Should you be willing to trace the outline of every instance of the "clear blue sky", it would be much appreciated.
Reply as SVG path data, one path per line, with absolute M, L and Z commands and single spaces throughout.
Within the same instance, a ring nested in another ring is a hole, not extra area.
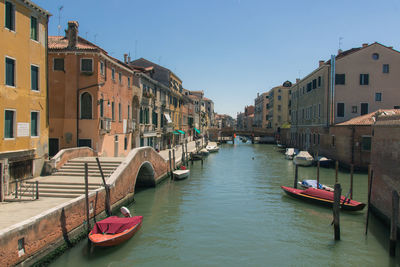
M 142 57 L 169 68 L 181 78 L 184 87 L 190 90 L 204 90 L 206 96 L 214 100 L 216 112 L 229 114 L 235 117 L 238 111 L 243 111 L 245 105 L 252 105 L 258 92 L 264 92 L 288 80 L 294 82 L 296 78 L 305 76 L 318 66 L 318 60 L 328 60 L 332 53 L 337 53 L 341 36 L 341 48 L 345 50 L 376 41 L 399 50 L 400 46 L 400 0 L 342 0 L 338 1 L 318 0 L 311 1 L 285 0 L 278 1 L 256 0 L 129 0 L 94 1 L 86 0 L 77 1 L 73 0 L 33 0 L 36 4 L 50 11 L 53 15 L 50 20 L 49 35 L 58 35 L 59 12 L 58 7 L 63 6 L 61 13 L 61 32 L 62 36 L 69 20 L 77 20 L 80 24 L 79 29 L 80 35 L 102 47 L 113 56 L 123 60 L 123 53 L 130 53 L 132 59 Z

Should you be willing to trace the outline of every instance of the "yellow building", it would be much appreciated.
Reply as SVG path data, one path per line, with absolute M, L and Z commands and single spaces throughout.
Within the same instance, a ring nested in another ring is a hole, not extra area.
M 267 104 L 268 112 L 268 119 L 267 128 L 272 128 L 279 133 L 281 127 L 290 123 L 290 114 L 289 110 L 290 104 L 291 88 L 292 84 L 287 80 L 282 86 L 278 86 L 271 89 L 268 93 L 268 97 L 269 103 Z
M 48 156 L 48 122 L 47 73 L 47 61 L 46 57 L 48 20 L 51 14 L 28 0 L 13 1 L 9 0 L 0 0 L 0 12 L 1 16 L 0 29 L 0 59 L 0 174 L 0 202 L 8 192 L 8 188 L 12 186 L 16 179 L 24 179 L 41 174 L 44 161 Z

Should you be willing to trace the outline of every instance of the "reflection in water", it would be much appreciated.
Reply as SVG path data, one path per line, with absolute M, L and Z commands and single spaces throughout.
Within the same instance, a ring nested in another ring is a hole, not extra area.
M 341 242 L 333 241 L 332 213 L 331 209 L 310 204 L 289 197 L 280 189 L 281 185 L 293 186 L 294 168 L 292 161 L 285 160 L 283 154 L 277 151 L 273 145 L 255 145 L 239 143 L 223 145 L 219 153 L 211 154 L 205 160 L 202 168 L 200 161 L 190 165 L 191 173 L 188 179 L 176 182 L 168 180 L 154 188 L 137 191 L 135 196 L 136 202 L 129 207 L 133 215 L 144 215 L 143 228 L 130 240 L 123 244 L 113 248 L 91 248 L 86 240 L 64 254 L 54 262 L 52 266 L 80 266 L 85 265 L 108 266 L 256 266 L 290 266 L 297 265 L 324 266 L 390 266 L 399 263 L 398 258 L 392 259 L 388 256 L 388 230 L 371 215 L 369 236 L 364 236 L 365 226 L 365 211 L 355 213 L 341 212 Z M 367 202 L 367 176 L 363 174 L 354 174 L 354 199 Z M 331 186 L 334 182 L 335 175 L 334 169 L 320 169 L 321 182 Z M 299 179 L 315 179 L 316 167 L 299 168 Z M 347 172 L 339 172 L 339 180 L 345 193 L 349 190 L 350 176 Z

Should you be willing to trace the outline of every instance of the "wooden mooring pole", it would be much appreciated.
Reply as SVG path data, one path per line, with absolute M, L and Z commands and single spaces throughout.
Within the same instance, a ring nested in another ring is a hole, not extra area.
M 353 199 L 353 180 L 354 168 L 354 164 L 351 164 L 350 169 L 350 199 Z
M 172 167 L 172 163 L 171 150 L 169 150 L 169 164 L 170 174 L 170 178 L 173 179 Z
M 176 170 L 176 166 L 175 155 L 175 149 L 172 150 L 173 158 L 173 170 Z
M 105 187 L 105 194 L 106 192 L 105 201 L 105 209 L 107 216 L 111 216 L 112 215 L 111 213 L 110 196 L 110 189 L 107 183 L 106 182 L 104 174 L 102 170 L 101 164 L 98 157 L 96 157 L 96 161 L 102 178 L 104 189 Z
M 89 234 L 90 230 L 90 223 L 89 206 L 89 200 L 88 183 L 88 163 L 86 163 L 84 164 L 85 170 L 85 177 L 84 175 L 85 183 L 85 195 L 86 211 L 87 227 L 87 231 Z
M 373 178 L 373 171 L 371 169 L 371 165 L 369 165 L 368 168 L 368 200 L 367 207 L 366 224 L 365 235 L 367 235 L 368 231 L 369 218 L 370 208 L 371 194 L 372 190 Z
M 320 162 L 318 159 L 317 166 L 317 188 L 319 188 L 320 174 Z
M 298 182 L 298 166 L 299 165 L 295 164 L 295 173 L 294 184 L 294 188 L 297 188 Z
M 333 210 L 333 214 L 334 234 L 334 239 L 336 240 L 340 240 L 340 204 L 341 192 L 341 188 L 340 184 L 336 183 L 334 186 L 334 197 Z
M 335 184 L 339 183 L 338 182 L 338 172 L 339 164 L 338 160 L 336 160 L 335 167 Z
M 389 248 L 390 256 L 394 257 L 396 252 L 397 234 L 397 225 L 399 213 L 399 196 L 397 192 L 398 191 L 393 190 L 392 193 L 392 207 L 391 220 L 390 237 L 390 241 Z
M 190 165 L 188 163 L 188 155 L 189 155 L 187 146 L 188 142 L 187 138 L 185 141 L 185 147 L 186 155 L 185 160 L 186 158 L 186 166 Z

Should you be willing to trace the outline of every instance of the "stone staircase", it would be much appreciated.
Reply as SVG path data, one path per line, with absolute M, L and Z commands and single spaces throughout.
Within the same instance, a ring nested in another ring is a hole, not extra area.
M 88 187 L 89 191 L 97 189 L 103 185 L 100 171 L 95 158 L 89 157 L 91 158 L 78 158 L 70 160 L 65 164 L 51 176 L 41 177 L 36 178 L 26 181 L 19 186 L 18 198 L 15 198 L 15 194 L 6 199 L 12 201 L 31 200 L 36 199 L 36 181 L 38 181 L 38 185 L 39 197 L 76 198 L 85 193 L 85 183 L 84 179 L 85 171 L 84 164 L 88 162 L 88 178 L 89 182 Z M 104 176 L 106 180 L 116 169 L 122 162 L 122 158 L 99 158 Z

